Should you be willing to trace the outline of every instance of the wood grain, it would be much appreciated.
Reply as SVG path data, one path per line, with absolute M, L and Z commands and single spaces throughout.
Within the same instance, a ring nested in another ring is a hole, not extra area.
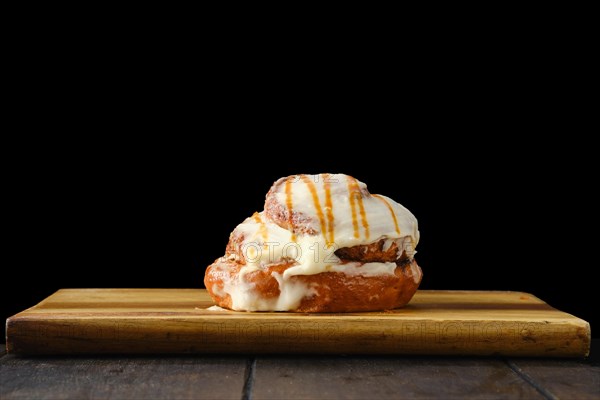
M 568 360 L 545 360 L 515 359 L 510 362 L 516 369 L 536 385 L 555 398 L 575 398 L 583 400 L 589 399 L 594 400 L 600 399 L 600 365 L 582 361 Z
M 500 360 L 478 359 L 436 359 L 423 357 L 415 358 L 353 357 L 315 357 L 289 358 L 274 357 L 257 359 L 252 395 L 253 400 L 270 399 L 393 399 L 508 399 L 545 399 L 536 389 L 523 380 Z
M 334 314 L 254 313 L 208 310 L 213 304 L 205 290 L 193 289 L 63 289 L 31 308 L 7 320 L 7 346 L 9 353 L 41 354 L 110 353 L 241 353 L 264 354 L 298 353 L 331 354 L 424 354 L 566 356 L 583 357 L 589 352 L 590 328 L 587 322 L 553 308 L 531 294 L 516 292 L 446 291 L 419 291 L 407 307 L 385 312 Z
M 0 399 L 120 399 L 238 399 L 242 397 L 247 362 L 244 358 L 180 357 L 151 358 L 145 357 L 114 358 L 110 357 L 80 358 L 23 358 L 7 355 L 0 359 Z

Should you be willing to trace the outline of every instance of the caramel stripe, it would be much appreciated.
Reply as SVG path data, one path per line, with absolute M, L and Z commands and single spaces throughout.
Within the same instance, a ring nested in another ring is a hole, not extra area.
M 366 215 L 362 198 L 359 187 L 358 182 L 355 178 L 351 178 L 351 198 L 356 196 L 356 200 L 358 204 L 362 224 L 365 231 L 365 238 L 368 239 L 370 235 L 369 230 L 369 226 Z M 354 216 L 355 212 L 353 207 L 353 223 L 354 221 Z M 359 237 L 356 234 L 356 229 L 355 232 L 355 237 Z
M 303 180 L 309 189 L 311 193 L 316 210 L 320 221 L 321 229 L 322 233 L 325 238 L 327 237 L 327 228 L 324 214 L 323 213 L 318 196 L 315 185 L 308 176 L 302 175 Z
M 256 211 L 253 215 L 254 220 L 259 224 L 259 231 L 265 242 L 266 240 L 267 242 L 268 234 L 265 223 L 262 220 L 260 216 Z
M 288 223 L 290 228 L 291 234 L 291 240 L 294 241 L 296 240 L 296 236 L 294 230 L 292 216 L 293 205 L 292 198 L 292 183 L 290 179 L 289 178 L 286 182 L 285 190 L 286 196 L 286 205 L 288 213 Z
M 369 229 L 369 225 L 367 220 L 366 213 L 364 207 L 362 196 L 359 195 L 357 198 L 361 216 L 362 224 L 365 230 L 365 235 L 366 239 L 369 239 L 370 234 Z
M 400 234 L 400 230 L 398 225 L 397 218 L 393 209 L 387 200 L 381 196 L 376 194 L 373 194 L 373 196 L 381 200 L 388 208 L 392 216 L 394 223 L 396 232 L 399 234 Z
M 347 178 L 349 197 L 351 207 L 352 215 L 352 220 L 354 231 L 354 237 L 359 239 L 359 230 L 356 212 L 356 208 L 354 200 L 355 192 L 354 187 L 356 184 L 352 177 L 348 176 Z
M 333 208 L 331 196 L 331 191 L 329 179 L 330 174 L 322 174 L 321 176 L 323 180 L 325 193 L 325 209 L 327 214 L 327 218 L 329 235 L 329 239 L 327 244 L 330 245 L 334 243 L 334 228 L 333 224 L 334 222 L 334 218 L 332 210 Z

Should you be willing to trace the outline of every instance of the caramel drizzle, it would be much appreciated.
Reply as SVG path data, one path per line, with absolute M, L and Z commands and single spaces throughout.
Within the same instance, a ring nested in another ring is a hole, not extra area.
M 327 227 L 325 217 L 322 210 L 316 188 L 314 184 L 307 175 L 302 175 L 302 178 L 311 193 L 315 207 L 320 223 L 322 232 L 325 238 L 327 237 Z
M 363 202 L 358 183 L 356 179 L 352 177 L 348 177 L 348 183 L 349 197 L 351 205 L 352 212 L 352 216 L 354 231 L 354 235 L 357 239 L 359 236 L 359 231 L 357 218 L 356 214 L 356 210 L 355 199 L 358 204 L 358 206 L 362 224 L 365 231 L 365 236 L 367 240 L 370 234 L 369 231 L 369 226 L 366 215 Z
M 333 208 L 331 196 L 331 192 L 329 178 L 329 174 L 322 174 L 321 176 L 323 180 L 325 193 L 325 209 L 327 214 L 327 218 L 329 235 L 328 245 L 334 244 L 334 225 L 333 227 L 334 218 L 332 210 Z
M 259 224 L 259 232 L 263 238 L 263 239 L 266 243 L 268 236 L 268 232 L 265 224 L 262 220 L 260 216 L 256 211 L 253 215 L 253 219 Z
M 392 216 L 394 223 L 396 232 L 400 235 L 400 230 L 398 225 L 397 218 L 393 209 L 387 200 L 381 196 L 376 194 L 373 194 L 373 196 L 381 200 L 388 208 Z
M 354 231 L 354 236 L 355 238 L 359 238 L 359 230 L 356 212 L 355 199 L 354 200 L 353 182 L 350 176 L 347 181 L 348 183 L 349 199 L 351 207 L 352 216 L 352 220 Z
M 292 184 L 291 179 L 287 179 L 285 187 L 286 199 L 286 204 L 288 211 L 288 223 L 290 227 L 291 235 L 291 240 L 294 241 L 296 240 L 296 236 L 294 230 L 292 216 L 293 203 L 292 200 Z

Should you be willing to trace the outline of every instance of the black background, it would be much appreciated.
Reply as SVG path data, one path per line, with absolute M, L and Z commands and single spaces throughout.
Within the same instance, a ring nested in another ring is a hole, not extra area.
M 421 289 L 513 290 L 530 292 L 554 306 L 598 325 L 590 302 L 597 287 L 592 277 L 597 266 L 598 214 L 596 147 L 586 138 L 593 109 L 586 99 L 585 62 L 571 44 L 553 40 L 529 42 L 513 41 L 510 46 L 495 38 L 477 43 L 435 39 L 426 46 L 407 49 L 400 62 L 387 51 L 364 48 L 360 56 L 307 52 L 303 58 L 282 49 L 275 61 L 265 62 L 268 52 L 233 60 L 202 46 L 197 52 L 157 44 L 100 48 L 96 43 L 64 48 L 39 36 L 21 56 L 13 58 L 12 89 L 5 115 L 14 132 L 3 140 L 3 218 L 4 244 L 0 317 L 5 318 L 37 303 L 60 288 L 115 287 L 202 287 L 204 268 L 223 254 L 230 232 L 245 218 L 262 209 L 265 194 L 274 180 L 290 174 L 332 172 L 347 173 L 366 183 L 372 193 L 386 194 L 411 210 L 419 220 L 421 236 L 416 257 L 424 272 Z

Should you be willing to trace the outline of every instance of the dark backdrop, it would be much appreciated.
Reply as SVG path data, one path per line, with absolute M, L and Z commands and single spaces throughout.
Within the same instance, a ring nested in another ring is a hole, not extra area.
M 467 139 L 451 132 L 440 139 L 417 128 L 388 127 L 367 121 L 358 126 L 332 130 L 278 128 L 264 133 L 254 124 L 241 140 L 229 136 L 227 131 L 203 129 L 215 142 L 197 134 L 188 142 L 142 139 L 127 143 L 114 139 L 79 146 L 65 140 L 63 149 L 54 137 L 50 153 L 43 144 L 18 150 L 21 158 L 7 182 L 11 221 L 7 250 L 15 258 L 6 259 L 3 270 L 2 319 L 29 307 L 60 288 L 113 287 L 145 287 L 202 288 L 204 268 L 223 253 L 230 232 L 246 217 L 262 209 L 264 197 L 272 182 L 282 176 L 297 173 L 344 172 L 366 182 L 371 192 L 388 195 L 410 209 L 418 217 L 421 237 L 416 257 L 424 272 L 423 289 L 513 290 L 530 292 L 558 308 L 596 324 L 597 317 L 588 301 L 594 291 L 591 272 L 595 266 L 594 202 L 589 182 L 592 160 L 586 157 L 586 144 L 546 139 L 529 146 L 518 139 L 499 136 L 484 145 L 484 135 Z M 356 140 L 343 132 L 352 127 L 361 130 Z M 564 155 L 580 149 L 580 156 L 567 161 Z M 455 128 L 459 122 L 445 119 Z M 292 143 L 279 140 L 286 135 Z

